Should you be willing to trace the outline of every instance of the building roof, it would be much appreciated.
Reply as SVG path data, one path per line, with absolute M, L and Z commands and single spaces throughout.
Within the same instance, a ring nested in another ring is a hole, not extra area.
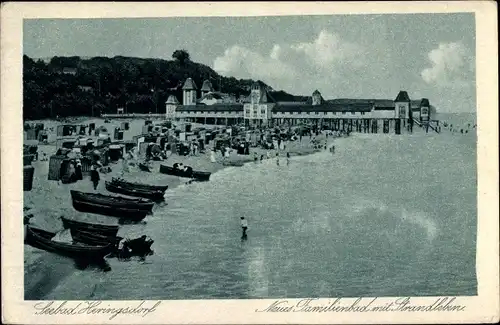
M 320 94 L 320 93 L 317 89 L 311 94 L 313 95 Z
M 426 98 L 422 98 L 421 103 L 420 101 L 420 106 L 429 107 L 430 105 L 429 100 Z
M 202 96 L 199 100 L 200 102 L 208 97 L 212 97 L 219 100 L 223 98 L 228 96 L 227 94 L 223 94 L 218 92 L 210 92 Z
M 243 112 L 243 104 L 216 104 L 212 105 L 182 105 L 177 108 L 177 111 L 186 112 L 190 112 L 201 111 L 199 112 L 215 111 L 219 112 L 224 111 L 229 111 L 234 112 L 239 111 Z
M 282 105 L 278 104 L 274 106 L 273 111 L 274 113 L 285 112 L 370 112 L 373 107 L 373 104 L 367 103 L 358 103 L 342 104 L 327 102 L 322 103 L 324 104 L 318 105 L 307 104 L 297 105 Z
M 410 100 L 410 98 L 407 92 L 405 91 L 400 91 L 395 100 L 393 101 L 398 102 L 409 102 Z
M 176 97 L 175 95 L 170 95 L 167 100 L 166 103 L 167 104 L 179 104 L 179 102 Z
M 195 83 L 192 78 L 187 78 L 182 88 L 184 90 L 196 90 L 197 88 Z
M 211 84 L 210 80 L 205 80 L 203 83 L 201 90 L 202 91 L 212 92 L 213 90 L 212 84 Z

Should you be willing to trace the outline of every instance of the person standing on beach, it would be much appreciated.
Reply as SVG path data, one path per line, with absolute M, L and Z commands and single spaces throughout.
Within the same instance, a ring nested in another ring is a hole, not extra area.
M 276 163 L 278 167 L 279 165 L 279 154 L 277 151 L 276 156 Z
M 210 160 L 213 164 L 214 163 L 216 162 L 215 151 L 213 148 L 210 153 Z
M 260 157 L 260 161 L 262 164 L 264 157 L 263 153 Z
M 257 163 L 258 161 L 258 157 L 257 152 L 254 152 L 254 162 Z
M 287 158 L 287 167 L 290 163 L 290 154 L 288 151 L 286 156 Z
M 240 220 L 240 222 L 242 230 L 242 239 L 246 239 L 247 237 L 248 222 L 247 221 L 244 217 L 241 217 Z
M 99 172 L 98 171 L 96 165 L 93 165 L 91 168 L 91 180 L 93 184 L 94 190 L 96 190 L 100 180 Z
M 77 159 L 76 162 L 76 171 L 75 169 L 76 180 L 81 180 L 83 179 L 82 168 L 82 164 L 80 159 Z

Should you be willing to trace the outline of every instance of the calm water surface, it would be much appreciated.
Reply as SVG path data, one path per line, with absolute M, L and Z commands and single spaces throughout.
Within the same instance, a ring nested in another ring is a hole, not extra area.
M 419 135 L 408 137 L 381 135 L 355 135 L 352 139 L 338 139 L 335 156 L 325 152 L 314 155 L 294 158 L 288 167 L 282 159 L 280 167 L 273 161 L 227 169 L 213 175 L 210 182 L 193 184 L 167 191 L 167 206 L 157 207 L 145 224 L 123 227 L 120 232 L 129 236 L 146 233 L 155 239 L 154 253 L 145 263 L 110 260 L 112 272 L 76 271 L 61 281 L 45 299 L 168 299 L 360 296 L 449 295 L 475 295 L 477 288 L 475 268 L 476 224 L 476 162 L 475 135 Z M 239 216 L 249 219 L 248 240 L 242 243 Z

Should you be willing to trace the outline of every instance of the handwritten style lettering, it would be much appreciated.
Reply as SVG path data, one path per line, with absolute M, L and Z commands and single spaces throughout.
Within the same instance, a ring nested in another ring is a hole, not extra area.
M 400 298 L 384 303 L 378 303 L 379 298 L 357 298 L 354 302 L 344 303 L 345 299 L 337 298 L 334 301 L 330 300 L 325 304 L 320 304 L 318 298 L 303 299 L 295 303 L 285 300 L 277 300 L 265 308 L 261 309 L 256 309 L 255 312 L 271 312 L 275 313 L 300 312 L 314 313 L 335 312 L 459 312 L 465 310 L 465 306 L 461 305 L 455 304 L 456 297 L 447 297 L 439 298 L 429 305 L 416 305 L 412 303 L 409 297 Z
M 42 302 L 34 304 L 34 309 L 36 310 L 35 315 L 83 315 L 81 314 L 94 315 L 105 314 L 112 315 L 108 318 L 111 320 L 121 314 L 138 314 L 144 317 L 156 311 L 156 308 L 160 305 L 161 301 L 157 301 L 152 307 L 146 307 L 146 301 L 142 301 L 136 306 L 118 307 L 120 308 L 112 307 L 108 303 L 106 307 L 102 307 L 103 302 L 99 301 L 89 301 L 77 303 L 73 306 L 67 301 L 64 301 L 58 304 L 53 301 L 48 302 Z

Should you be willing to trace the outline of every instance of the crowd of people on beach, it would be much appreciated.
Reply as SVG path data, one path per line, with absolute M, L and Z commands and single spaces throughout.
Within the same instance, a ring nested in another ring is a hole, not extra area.
M 444 128 L 452 133 L 468 134 L 468 133 L 477 128 L 477 124 L 474 124 L 468 123 L 467 126 L 457 126 L 455 123 L 455 127 L 452 123 L 447 122 L 443 122 L 443 126 Z

